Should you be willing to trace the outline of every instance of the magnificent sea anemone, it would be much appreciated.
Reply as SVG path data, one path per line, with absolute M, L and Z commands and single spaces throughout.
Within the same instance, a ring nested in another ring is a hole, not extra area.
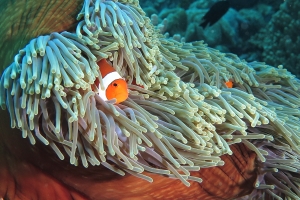
M 300 195 L 299 158 L 299 105 L 299 80 L 280 66 L 275 68 L 259 62 L 248 63 L 231 54 L 225 54 L 208 47 L 202 42 L 184 43 L 161 35 L 146 16 L 136 0 L 121 1 L 99 0 L 33 2 L 35 1 L 1 2 L 1 44 L 2 74 L 0 84 L 0 106 L 6 110 L 1 112 L 0 151 L 0 198 L 9 199 L 234 199 L 298 199 Z M 119 104 L 114 100 L 105 101 L 97 94 L 103 83 L 97 62 L 105 58 L 127 82 L 130 94 L 127 100 Z M 99 89 L 95 81 L 100 83 Z

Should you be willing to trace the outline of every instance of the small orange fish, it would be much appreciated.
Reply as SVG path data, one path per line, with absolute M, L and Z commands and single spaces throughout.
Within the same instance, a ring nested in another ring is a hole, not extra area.
M 97 63 L 99 67 L 100 72 L 102 76 L 104 86 L 104 90 L 101 90 L 100 83 L 98 79 L 96 79 L 95 83 L 98 87 L 99 93 L 98 95 L 105 101 L 110 100 L 114 98 L 117 100 L 116 103 L 120 103 L 124 101 L 128 98 L 128 90 L 127 83 L 124 78 L 121 77 L 118 72 L 116 72 L 114 68 L 104 59 L 102 59 Z
M 227 87 L 228 88 L 232 88 L 233 86 L 233 82 L 231 80 L 227 80 L 229 81 L 225 82 L 225 84 Z

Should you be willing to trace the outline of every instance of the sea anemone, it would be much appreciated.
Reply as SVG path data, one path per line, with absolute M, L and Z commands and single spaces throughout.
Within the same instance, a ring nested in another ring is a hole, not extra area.
M 38 32 L 36 36 L 14 56 L 13 62 L 3 71 L 0 83 L 0 106 L 9 112 L 11 128 L 20 130 L 24 138 L 28 137 L 31 144 L 41 143 L 50 146 L 61 160 L 69 156 L 69 163 L 80 169 L 92 172 L 85 177 L 104 173 L 109 174 L 107 179 L 97 179 L 100 192 L 97 196 L 88 196 L 94 199 L 146 198 L 197 199 L 219 198 L 230 199 L 248 195 L 244 198 L 264 199 L 273 198 L 298 198 L 300 192 L 298 188 L 299 180 L 297 171 L 299 167 L 299 93 L 300 83 L 295 77 L 280 66 L 275 68 L 259 62 L 248 63 L 231 54 L 225 54 L 206 46 L 202 41 L 189 43 L 179 42 L 161 35 L 146 16 L 136 0 L 104 1 L 85 0 L 81 10 L 77 17 L 77 25 L 73 30 L 71 26 L 62 31 L 52 30 L 47 34 Z M 98 85 L 94 84 L 97 79 L 103 85 L 97 61 L 105 58 L 129 84 L 129 99 L 117 105 L 114 100 L 105 101 L 97 95 Z M 146 180 L 141 189 L 131 188 L 121 197 L 110 183 L 119 184 L 125 188 L 141 181 Z M 104 167 L 126 178 L 114 179 Z M 170 188 L 157 191 L 159 184 L 164 184 Z M 227 81 L 233 82 L 233 88 L 226 85 Z M 179 182 L 173 179 L 181 180 L 180 186 L 171 185 Z M 65 161 L 54 161 L 68 166 Z M 73 177 L 68 180 L 80 180 Z M 44 147 L 38 144 L 39 149 Z

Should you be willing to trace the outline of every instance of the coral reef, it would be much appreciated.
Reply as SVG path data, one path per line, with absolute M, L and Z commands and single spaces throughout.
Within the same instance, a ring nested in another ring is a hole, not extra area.
M 271 20 L 266 27 L 261 30 L 257 34 L 252 37 L 250 42 L 262 50 L 262 60 L 272 65 L 282 65 L 290 71 L 299 77 L 300 75 L 299 61 L 300 57 L 299 56 L 300 52 L 299 48 L 300 40 L 298 32 L 298 28 L 300 24 L 300 18 L 299 14 L 300 4 L 298 1 L 292 1 L 288 0 L 283 2 L 278 12 L 274 14 Z
M 272 16 L 279 8 L 279 6 L 282 1 L 273 1 L 261 0 L 259 1 L 230 1 L 231 4 L 231 8 L 225 16 L 214 25 L 203 30 L 199 25 L 202 17 L 207 11 L 216 1 L 184 1 L 187 5 L 183 6 L 181 3 L 164 5 L 147 3 L 147 1 L 141 4 L 148 16 L 156 15 L 158 24 L 164 25 L 163 31 L 171 36 L 178 34 L 188 42 L 203 40 L 211 47 L 215 48 L 223 52 L 228 52 L 237 54 L 241 58 L 250 61 L 261 60 L 265 61 L 261 54 L 261 50 L 250 41 L 252 36 L 256 34 L 260 29 L 265 28 Z M 261 44 L 261 40 L 257 38 L 257 43 Z M 263 35 L 261 39 L 265 38 Z

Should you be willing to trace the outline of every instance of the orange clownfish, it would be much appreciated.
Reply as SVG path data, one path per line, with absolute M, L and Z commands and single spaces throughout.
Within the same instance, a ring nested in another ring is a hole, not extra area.
M 228 88 L 232 88 L 233 86 L 233 82 L 231 80 L 227 80 L 229 81 L 225 82 L 225 84 L 227 87 Z
M 116 72 L 114 68 L 104 59 L 102 59 L 97 63 L 99 67 L 100 73 L 101 73 L 104 86 L 104 90 L 101 90 L 100 84 L 98 79 L 96 79 L 95 83 L 98 88 L 99 92 L 99 96 L 105 101 L 110 100 L 114 98 L 116 99 L 116 103 L 120 103 L 124 101 L 128 98 L 128 90 L 127 83 L 124 78 L 121 77 L 118 72 Z

